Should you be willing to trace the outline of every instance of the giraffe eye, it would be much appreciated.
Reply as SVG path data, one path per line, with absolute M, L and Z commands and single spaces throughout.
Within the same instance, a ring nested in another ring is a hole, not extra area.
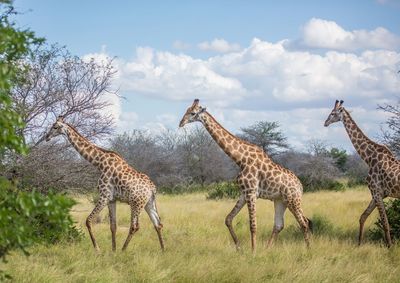
M 195 114 L 196 116 L 196 112 L 191 112 L 190 114 L 194 116 Z

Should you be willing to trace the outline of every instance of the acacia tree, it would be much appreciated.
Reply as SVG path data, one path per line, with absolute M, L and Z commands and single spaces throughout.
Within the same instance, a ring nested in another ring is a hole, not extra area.
M 249 142 L 259 146 L 267 153 L 272 156 L 284 150 L 289 148 L 289 146 L 286 138 L 279 128 L 280 126 L 278 122 L 260 121 L 252 125 L 241 129 L 242 133 L 239 134 L 239 137 Z

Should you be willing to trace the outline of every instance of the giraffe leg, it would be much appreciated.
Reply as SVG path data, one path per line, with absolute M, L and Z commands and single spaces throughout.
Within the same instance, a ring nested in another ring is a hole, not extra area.
M 376 206 L 375 201 L 372 199 L 369 204 L 365 211 L 364 211 L 360 217 L 359 222 L 360 226 L 359 231 L 359 239 L 358 243 L 360 246 L 363 240 L 364 232 L 364 226 L 365 222 Z
M 250 194 L 252 195 L 247 196 L 247 200 L 246 200 L 248 208 L 249 214 L 250 229 L 251 237 L 251 242 L 253 254 L 255 252 L 256 244 L 256 232 L 257 228 L 256 215 L 256 195 L 254 194 Z
M 390 233 L 390 229 L 387 216 L 384 205 L 383 200 L 381 196 L 375 196 L 374 199 L 379 212 L 382 224 L 384 229 L 387 246 L 390 247 L 392 246 L 391 236 Z
M 155 201 L 155 199 L 154 194 L 150 199 L 148 203 L 146 204 L 145 209 L 151 220 L 157 233 L 160 244 L 161 250 L 164 251 L 164 241 L 161 232 L 161 230 L 163 227 L 161 220 L 158 213 Z
M 107 205 L 108 201 L 106 198 L 100 198 L 100 199 L 95 206 L 95 207 L 88 217 L 87 216 L 86 225 L 94 247 L 98 252 L 100 250 L 98 245 L 96 242 L 94 235 L 92 231 L 92 222 L 95 217 L 100 213 L 103 208 Z
M 289 209 L 295 217 L 301 228 L 303 232 L 305 241 L 308 248 L 309 248 L 310 244 L 309 235 L 309 226 L 308 219 L 305 217 L 303 212 L 300 206 L 298 205 L 294 205 L 293 203 L 289 203 L 288 206 Z
M 126 249 L 132 237 L 139 229 L 139 216 L 140 212 L 143 207 L 144 206 L 138 206 L 138 204 L 136 203 L 132 203 L 131 205 L 130 203 L 131 209 L 131 223 L 128 235 L 122 248 L 123 252 Z
M 112 238 L 112 250 L 115 251 L 116 251 L 116 231 L 117 227 L 116 220 L 116 203 L 117 202 L 113 201 L 108 204 L 110 223 L 110 227 Z
M 272 233 L 267 245 L 269 247 L 271 246 L 276 239 L 279 233 L 284 227 L 284 215 L 286 208 L 286 204 L 281 200 L 275 200 L 274 203 L 275 216 L 274 217 L 274 225 Z
M 239 199 L 230 213 L 226 216 L 225 223 L 232 237 L 236 247 L 238 249 L 240 248 L 239 241 L 233 229 L 232 222 L 235 216 L 238 214 L 245 204 L 246 203 L 244 195 L 241 195 Z

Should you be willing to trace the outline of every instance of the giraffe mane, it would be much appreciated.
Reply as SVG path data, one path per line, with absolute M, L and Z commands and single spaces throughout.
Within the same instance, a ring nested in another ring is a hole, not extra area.
M 110 153 L 114 154 L 120 158 L 124 160 L 122 156 L 118 153 L 114 151 L 102 148 L 90 141 L 80 133 L 79 133 L 75 127 L 68 123 L 64 122 L 67 125 L 79 136 L 84 140 L 89 143 L 97 149 L 101 151 L 106 153 Z
M 205 113 L 207 113 L 214 122 L 215 123 L 221 127 L 225 132 L 233 138 L 236 139 L 249 146 L 255 147 L 257 149 L 263 152 L 267 155 L 262 149 L 262 148 L 256 145 L 242 139 L 234 135 L 229 131 L 224 128 L 208 111 L 205 111 Z
M 383 148 L 386 154 L 387 154 L 394 157 L 394 155 L 390 149 L 386 145 L 380 144 L 372 140 L 366 135 L 364 133 L 361 129 L 361 128 L 358 127 L 359 129 L 363 134 L 368 141 L 375 146 Z M 349 111 L 343 107 L 343 109 L 346 113 L 348 116 L 348 117 L 352 122 L 354 124 L 358 126 L 354 120 L 351 116 Z

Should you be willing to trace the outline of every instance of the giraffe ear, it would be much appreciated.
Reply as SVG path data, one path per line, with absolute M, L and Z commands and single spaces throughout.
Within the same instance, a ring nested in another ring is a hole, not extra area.
M 334 109 L 337 109 L 339 102 L 339 100 L 336 100 L 334 105 Z

